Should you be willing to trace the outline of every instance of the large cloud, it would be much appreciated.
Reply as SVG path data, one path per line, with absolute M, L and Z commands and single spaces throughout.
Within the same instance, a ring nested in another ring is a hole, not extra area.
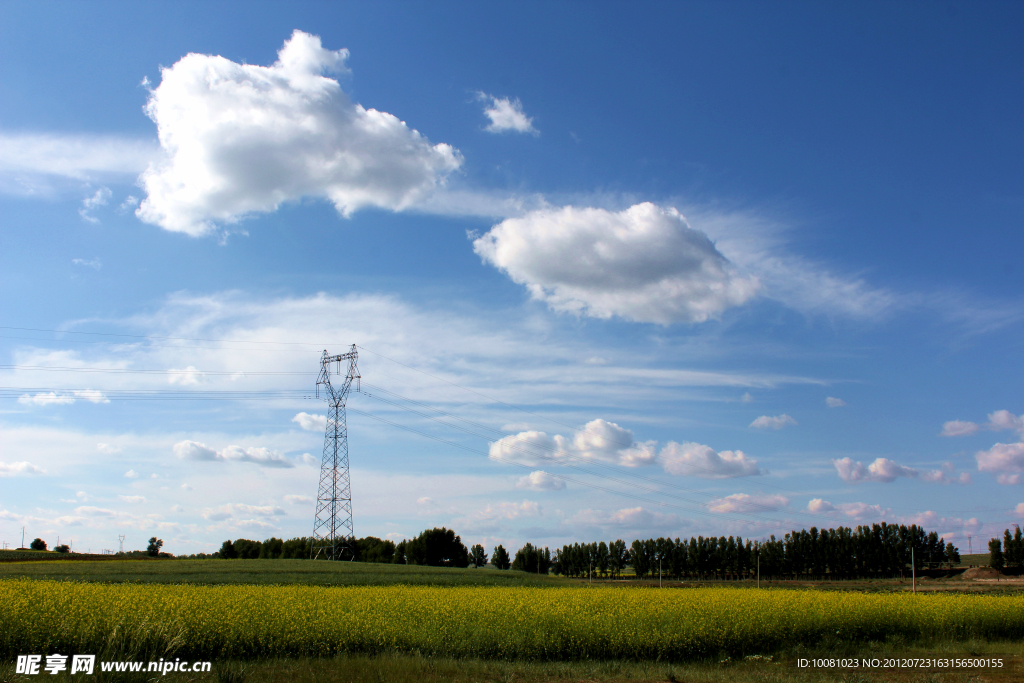
M 660 464 L 669 474 L 707 478 L 729 478 L 761 474 L 756 462 L 740 451 L 716 451 L 708 446 L 694 443 L 668 442 L 658 453 L 656 441 L 641 442 L 634 439 L 633 432 L 601 418 L 589 422 L 570 438 L 560 435 L 551 436 L 540 431 L 526 431 L 500 439 L 490 445 L 489 457 L 494 460 L 515 462 L 526 465 L 598 462 L 632 467 Z M 519 485 L 530 487 L 524 476 Z
M 671 474 L 709 478 L 729 478 L 758 475 L 762 473 L 755 460 L 748 457 L 741 451 L 725 451 L 717 452 L 709 446 L 696 443 L 681 443 L 669 442 L 662 450 L 659 458 L 665 470 Z
M 507 219 L 473 242 L 475 251 L 483 260 L 506 272 L 516 282 L 527 286 L 533 298 L 546 302 L 552 309 L 602 318 L 617 316 L 632 321 L 662 323 L 703 322 L 751 299 L 758 290 L 758 280 L 738 274 L 705 234 L 690 227 L 678 211 L 643 202 L 618 213 L 597 208 L 565 207 L 532 211 L 521 217 Z
M 458 152 L 446 144 L 434 145 L 394 115 L 353 104 L 337 82 L 323 73 L 345 73 L 348 50 L 324 50 L 319 37 L 296 31 L 279 52 L 279 60 L 270 66 L 240 64 L 219 56 L 189 54 L 161 73 L 161 84 L 151 92 L 145 111 L 156 124 L 165 159 L 151 164 L 140 179 L 148 195 L 136 212 L 140 218 L 169 230 L 200 236 L 215 231 L 218 223 L 235 223 L 249 214 L 275 210 L 281 203 L 305 197 L 326 197 L 344 216 L 365 206 L 401 210 L 421 199 L 462 163 Z

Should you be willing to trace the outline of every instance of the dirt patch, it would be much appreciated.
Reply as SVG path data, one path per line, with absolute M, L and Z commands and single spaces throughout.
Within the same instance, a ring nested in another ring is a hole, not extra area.
M 960 578 L 967 579 L 994 579 L 1002 577 L 1002 572 L 990 567 L 975 567 L 969 569 L 962 574 Z

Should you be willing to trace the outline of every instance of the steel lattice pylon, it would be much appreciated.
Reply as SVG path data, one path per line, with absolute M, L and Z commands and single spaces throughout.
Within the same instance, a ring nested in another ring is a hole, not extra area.
M 353 381 L 359 391 L 359 380 L 356 345 L 352 344 L 350 352 L 332 356 L 325 350 L 321 358 L 321 368 L 317 383 L 317 397 L 322 386 L 329 406 L 311 551 L 311 558 L 333 560 L 354 559 L 355 555 L 346 417 L 346 400 Z M 330 382 L 330 365 L 337 362 L 340 375 L 340 363 L 349 361 L 348 369 L 342 386 L 336 390 Z

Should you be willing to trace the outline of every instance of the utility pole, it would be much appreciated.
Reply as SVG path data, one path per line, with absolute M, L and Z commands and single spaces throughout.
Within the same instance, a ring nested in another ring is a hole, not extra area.
M 119 535 L 119 542 L 120 554 L 123 554 L 124 552 L 123 544 L 126 537 L 125 535 Z
M 972 554 L 973 556 L 973 552 L 971 544 L 972 536 L 970 535 L 968 535 L 969 547 L 969 554 Z
M 358 392 L 360 376 L 357 365 L 358 356 L 355 343 L 347 353 L 332 356 L 325 350 L 321 357 L 321 368 L 317 383 L 317 397 L 323 387 L 329 407 L 318 492 L 317 508 L 314 523 L 311 559 L 322 558 L 330 560 L 355 559 L 355 540 L 353 526 L 346 416 L 346 402 L 353 380 Z M 342 386 L 336 390 L 332 385 L 330 379 L 332 363 L 338 363 L 337 374 L 340 374 L 340 364 L 348 360 L 348 369 Z
M 663 558 L 659 557 L 659 588 L 663 587 L 662 580 L 662 559 Z
M 912 546 L 912 592 L 916 595 L 916 564 L 914 552 L 914 548 Z

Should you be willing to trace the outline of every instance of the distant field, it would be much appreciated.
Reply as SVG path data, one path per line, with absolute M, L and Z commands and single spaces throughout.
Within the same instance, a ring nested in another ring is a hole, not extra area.
M 961 561 L 959 566 L 969 567 L 970 566 L 988 566 L 990 561 L 990 556 L 988 552 L 983 554 L 961 554 Z
M 511 570 L 503 571 L 491 568 L 465 569 L 405 565 L 299 560 L 143 560 L 68 561 L 8 563 L 0 563 L 0 579 L 23 578 L 114 583 L 195 584 L 210 585 L 233 584 L 288 584 L 329 586 L 402 584 L 448 586 L 462 585 L 477 586 L 533 586 L 538 587 L 571 585 L 570 580 L 549 576 L 539 576 Z

